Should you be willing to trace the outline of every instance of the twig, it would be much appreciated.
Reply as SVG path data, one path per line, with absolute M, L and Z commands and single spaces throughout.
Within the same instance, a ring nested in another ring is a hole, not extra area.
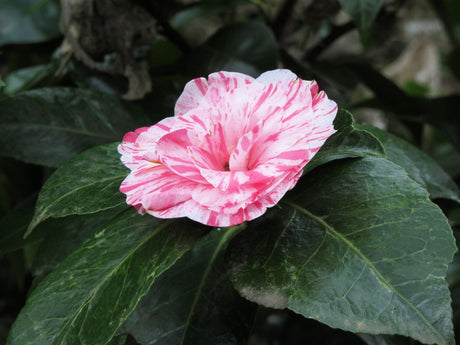
M 320 42 L 315 46 L 305 53 L 304 58 L 307 61 L 316 59 L 321 53 L 329 47 L 332 43 L 343 35 L 356 28 L 356 25 L 351 21 L 344 24 L 333 27 L 331 31 L 328 36 L 327 36 Z
M 153 2 L 149 2 L 148 1 L 149 5 L 144 7 L 157 21 L 160 27 L 162 28 L 161 33 L 165 36 L 172 42 L 177 45 L 178 48 L 184 53 L 189 51 L 190 47 L 183 37 L 173 28 L 165 18 L 164 14 L 159 5 L 157 5 L 155 1 L 151 1 Z
M 287 22 L 289 21 L 297 0 L 284 0 L 280 10 L 279 11 L 277 15 L 274 19 L 271 25 L 275 35 L 278 38 L 280 38 L 283 32 Z

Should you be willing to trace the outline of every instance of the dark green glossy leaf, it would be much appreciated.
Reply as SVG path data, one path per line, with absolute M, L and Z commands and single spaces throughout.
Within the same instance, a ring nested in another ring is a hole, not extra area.
M 236 237 L 229 248 L 232 281 L 242 295 L 253 301 L 266 306 L 289 309 L 334 327 L 355 332 L 378 334 L 402 334 L 428 344 L 453 344 L 452 315 L 449 292 L 445 278 L 447 267 L 456 249 L 451 229 L 440 209 L 428 199 L 428 193 L 400 167 L 383 158 L 364 158 L 357 160 L 340 160 L 318 168 L 306 175 L 286 198 L 291 201 L 282 204 L 248 226 L 247 230 Z
M 90 149 L 72 159 L 52 174 L 40 191 L 34 217 L 29 226 L 26 236 L 39 223 L 50 217 L 63 217 L 71 215 L 78 215 L 95 213 L 120 206 L 125 204 L 125 196 L 118 189 L 123 179 L 128 175 L 129 171 L 121 162 L 117 149 L 118 143 L 112 143 Z
M 360 337 L 369 345 L 412 345 L 421 344 L 410 338 L 399 336 L 379 335 L 361 334 Z
M 185 26 L 191 22 L 197 20 L 202 20 L 210 16 L 219 14 L 222 12 L 230 10 L 234 8 L 239 5 L 247 4 L 247 1 L 243 0 L 234 0 L 216 1 L 210 0 L 212 1 L 204 1 L 193 3 L 189 6 L 175 14 L 170 21 L 171 25 L 176 29 L 179 29 Z
M 218 30 L 204 45 L 196 50 L 184 59 L 185 67 L 189 74 L 196 76 L 204 76 L 210 73 L 222 70 L 240 72 L 256 77 L 264 71 L 277 68 L 277 45 L 273 33 L 264 24 L 257 22 L 248 22 L 230 25 Z
M 8 345 L 22 344 L 46 345 L 69 344 L 100 345 L 108 342 L 155 280 L 168 269 L 205 234 L 203 228 L 194 228 L 195 223 L 180 220 L 164 221 L 148 216 L 141 217 L 133 208 L 117 216 L 109 225 L 98 231 L 66 259 L 34 289 L 13 326 L 8 339 Z
M 97 231 L 107 224 L 117 215 L 126 210 L 125 206 L 118 207 L 94 214 L 79 216 L 72 216 L 55 219 L 49 219 L 39 224 L 30 236 L 26 238 L 26 243 L 30 241 L 41 241 L 40 245 L 34 258 L 31 270 L 36 280 L 44 277 L 58 266 L 71 252 L 79 247 Z
M 33 43 L 45 41 L 58 37 L 60 35 L 59 26 L 59 18 L 60 14 L 59 7 L 59 2 L 56 0 L 45 0 L 41 1 L 27 0 L 16 0 L 12 1 L 0 1 L 0 46 L 6 44 Z
M 19 92 L 27 90 L 37 86 L 41 84 L 46 80 L 50 78 L 55 72 L 56 68 L 53 64 L 48 64 L 46 65 L 39 65 L 25 68 L 14 71 L 8 74 L 5 79 L 6 86 L 3 91 L 6 94 L 11 96 Z
M 357 127 L 372 134 L 382 143 L 385 150 L 386 155 L 389 160 L 404 168 L 410 176 L 429 191 L 431 198 L 446 198 L 460 203 L 460 190 L 443 169 L 429 156 L 408 142 L 375 127 L 369 126 L 363 126 L 361 125 Z
M 381 144 L 375 137 L 367 132 L 360 129 L 355 125 L 351 114 L 347 111 L 340 108 L 334 121 L 334 128 L 338 131 L 328 139 L 310 162 L 306 165 L 305 172 L 309 171 L 318 166 L 337 159 L 350 158 L 358 158 L 371 156 L 384 157 L 385 153 Z
M 189 344 L 235 344 L 242 343 L 240 338 L 248 336 L 254 311 L 249 302 L 242 299 L 234 289 L 227 276 L 223 258 L 223 254 L 229 242 L 244 226 L 239 226 L 218 230 L 213 230 L 167 272 L 154 283 L 150 291 L 140 302 L 136 309 L 121 329 L 131 334 L 140 344 L 160 344 L 164 345 Z
M 0 106 L 2 113 L 0 120 L 0 154 L 12 157 L 26 162 L 54 167 L 58 167 L 64 162 L 83 150 L 99 144 L 121 140 L 125 132 L 150 123 L 145 116 L 133 117 L 118 98 L 88 90 L 65 88 L 44 88 L 26 92 L 0 100 Z
M 222 53 L 248 63 L 263 71 L 273 69 L 277 67 L 277 44 L 274 36 L 272 32 L 267 26 L 260 22 L 249 22 L 233 24 L 222 28 L 207 41 L 206 45 Z
M 26 199 L 8 214 L 0 220 L 0 254 L 8 253 L 23 248 L 26 242 L 24 240 L 23 236 L 33 216 L 35 203 L 37 199 L 37 194 Z
M 367 38 L 368 32 L 374 20 L 383 4 L 384 0 L 338 0 L 344 10 L 351 16 L 358 27 L 362 36 Z

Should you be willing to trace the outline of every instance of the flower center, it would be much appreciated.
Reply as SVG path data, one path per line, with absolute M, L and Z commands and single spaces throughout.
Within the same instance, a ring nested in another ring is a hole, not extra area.
M 230 171 L 229 166 L 229 162 L 228 161 L 226 162 L 225 163 L 223 167 L 223 170 L 226 171 Z

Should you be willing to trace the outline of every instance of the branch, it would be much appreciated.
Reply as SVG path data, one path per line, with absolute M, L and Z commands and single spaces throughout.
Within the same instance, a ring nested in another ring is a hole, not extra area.
M 170 25 L 163 12 L 160 5 L 156 4 L 156 1 L 152 1 L 147 3 L 144 8 L 156 19 L 158 23 L 162 30 L 160 32 L 165 36 L 173 43 L 184 53 L 190 51 L 191 48 L 184 38 Z
M 320 42 L 315 46 L 306 52 L 303 59 L 308 61 L 309 60 L 314 60 L 336 40 L 345 34 L 352 30 L 356 28 L 356 25 L 351 21 L 342 25 L 334 26 L 328 36 L 327 36 Z
M 287 22 L 289 21 L 297 0 L 284 0 L 283 4 L 276 17 L 273 21 L 271 26 L 273 30 L 276 37 L 276 38 L 280 38 L 283 32 Z

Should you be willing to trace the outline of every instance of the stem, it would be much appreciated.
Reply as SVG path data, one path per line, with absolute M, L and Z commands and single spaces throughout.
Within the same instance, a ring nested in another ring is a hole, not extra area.
M 188 52 L 191 48 L 183 37 L 170 25 L 163 12 L 160 6 L 154 1 L 149 3 L 145 5 L 145 9 L 156 19 L 161 28 L 161 33 L 169 39 L 173 43 L 184 53 Z
M 274 19 L 272 24 L 272 28 L 277 39 L 281 37 L 286 25 L 290 18 L 294 8 L 297 1 L 298 0 L 284 0 L 282 6 L 277 15 Z
M 341 25 L 334 26 L 328 36 L 327 36 L 313 48 L 306 52 L 304 56 L 304 60 L 314 60 L 336 40 L 345 34 L 352 30 L 356 28 L 355 24 L 351 21 Z

